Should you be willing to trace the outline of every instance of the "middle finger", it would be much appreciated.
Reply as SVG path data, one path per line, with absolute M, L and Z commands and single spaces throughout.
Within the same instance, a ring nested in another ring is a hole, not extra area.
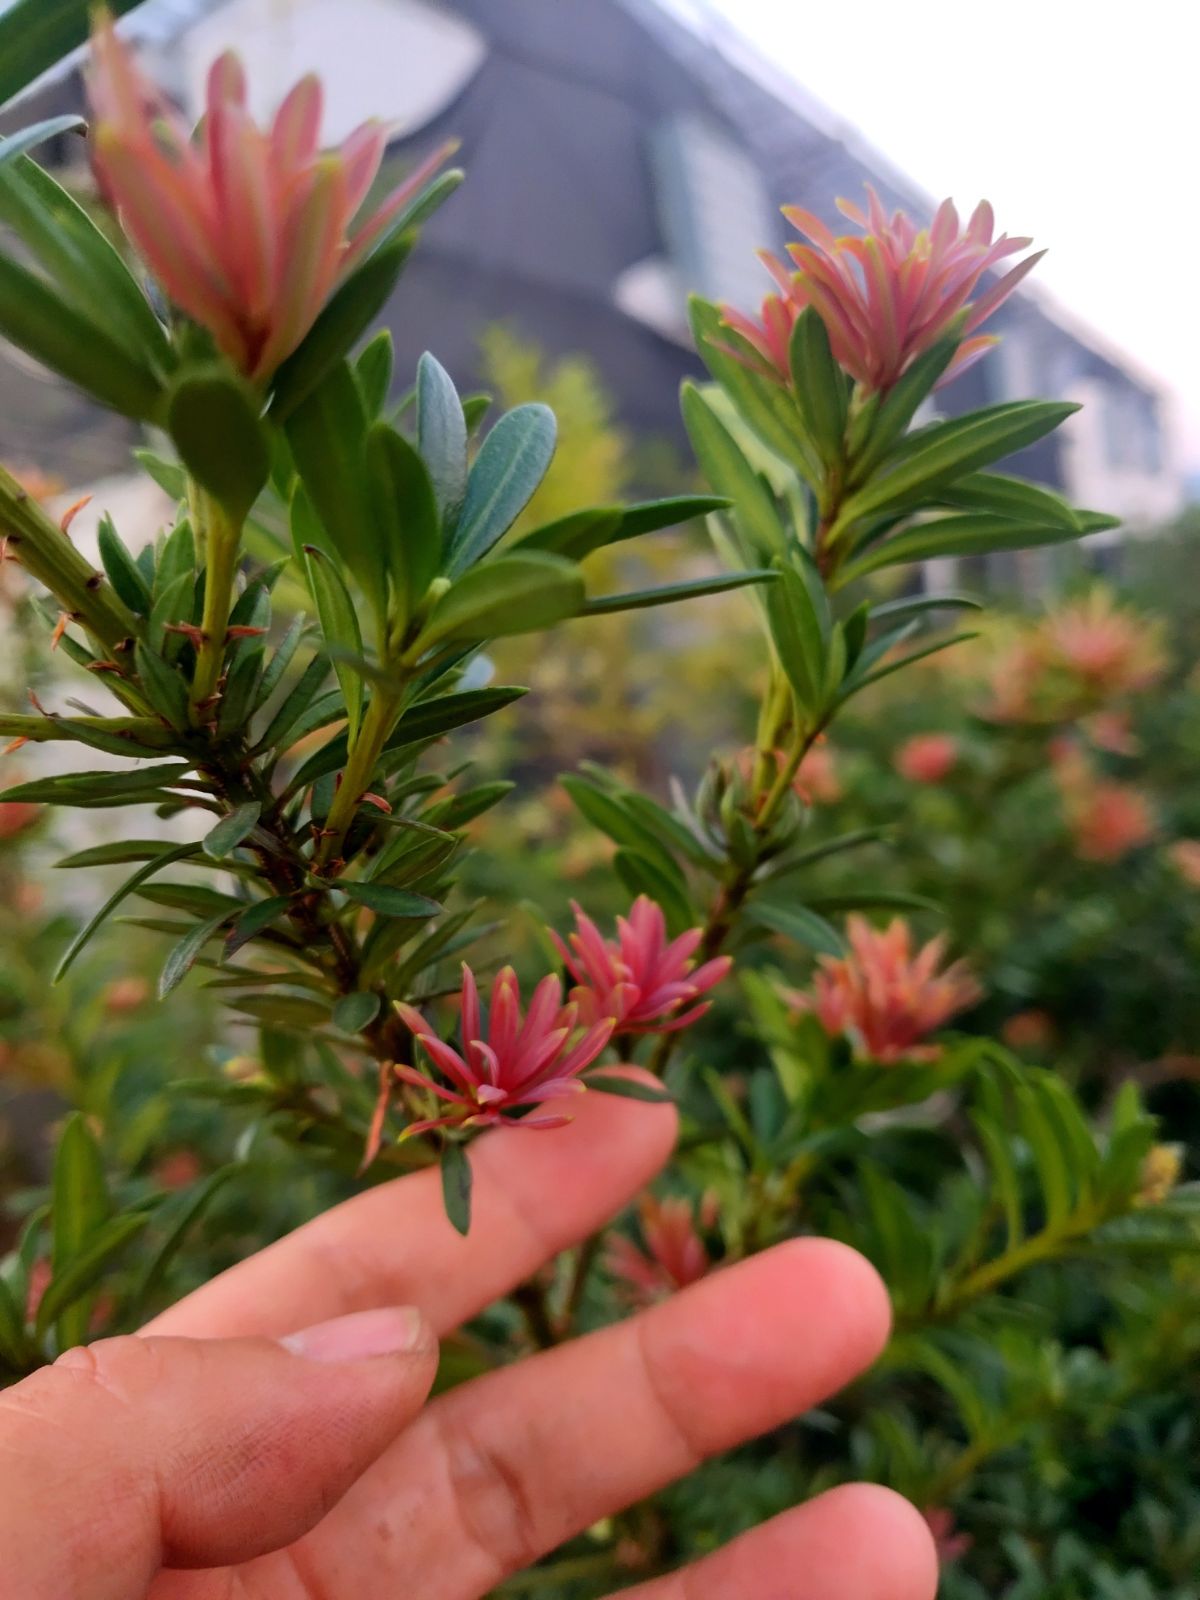
M 689 1472 L 703 1459 L 789 1420 L 841 1387 L 874 1359 L 887 1337 L 890 1313 L 886 1292 L 871 1266 L 846 1246 L 813 1238 L 792 1242 L 717 1274 L 640 1316 L 462 1386 L 432 1404 L 296 1552 L 315 1592 L 379 1600 L 400 1593 L 419 1593 L 423 1600 L 472 1600 L 596 1521 Z

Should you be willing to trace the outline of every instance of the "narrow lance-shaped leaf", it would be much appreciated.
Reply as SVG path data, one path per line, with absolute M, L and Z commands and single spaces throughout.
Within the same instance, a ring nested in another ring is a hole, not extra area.
M 100 519 L 97 538 L 98 550 L 106 575 L 120 599 L 136 614 L 143 617 L 148 616 L 151 609 L 151 596 L 150 589 L 132 557 L 119 537 L 110 516 L 106 512 Z
M 580 612 L 586 598 L 582 576 L 576 564 L 544 553 L 501 556 L 469 570 L 438 600 L 413 650 L 414 654 L 453 640 L 479 642 L 488 638 L 539 630 Z
M 374 522 L 403 617 L 406 621 L 426 593 L 440 566 L 441 538 L 436 486 L 421 454 L 395 429 L 380 421 L 369 430 L 366 445 L 367 488 Z
M 93 8 L 91 0 L 16 0 L 0 17 L 0 104 L 6 103 L 84 42 L 88 36 Z M 107 8 L 114 18 L 134 9 L 141 0 L 108 0 Z
M 465 1237 L 469 1232 L 471 1216 L 472 1172 L 468 1157 L 463 1146 L 456 1142 L 448 1142 L 444 1148 L 441 1160 L 441 1174 L 444 1205 L 447 1217 L 456 1231 Z
M 249 801 L 237 807 L 214 827 L 204 839 L 202 847 L 205 855 L 218 862 L 227 856 L 248 837 L 257 823 L 261 812 L 261 804 L 257 801 Z
M 347 362 L 338 363 L 287 419 L 285 429 L 297 470 L 332 547 L 369 598 L 383 595 L 387 576 L 382 543 L 372 524 L 364 482 L 366 418 L 359 389 Z
M 703 394 L 695 385 L 685 382 L 681 391 L 681 405 L 684 421 L 697 459 L 714 489 L 731 501 L 734 515 L 760 557 L 782 555 L 788 541 L 773 500 L 764 482 L 750 465 L 740 447 Z
M 772 585 L 778 576 L 777 570 L 756 569 L 660 586 L 650 589 L 589 598 L 578 613 L 583 616 L 592 616 L 654 607 L 707 596 L 759 584 Z
M 168 399 L 167 422 L 173 441 L 189 471 L 224 509 L 233 523 L 239 527 L 267 480 L 270 468 L 269 450 L 257 396 L 244 381 L 225 366 L 216 365 L 184 373 L 173 386 Z
M 977 513 L 965 513 L 930 519 L 885 539 L 875 548 L 839 570 L 832 581 L 835 587 L 842 587 L 872 572 L 892 566 L 943 556 L 982 555 L 1006 550 L 1023 549 L 1068 542 L 1079 537 L 1079 531 L 1061 524 L 1040 527 L 1023 520 Z
M 0 173 L 0 219 L 9 225 L 54 282 L 58 291 L 82 314 L 90 317 L 99 305 L 105 330 L 133 359 L 146 362 L 157 372 L 168 374 L 178 362 L 165 330 L 140 285 L 118 250 L 81 204 L 33 160 L 22 157 L 6 165 Z
M 160 380 L 152 368 L 118 344 L 100 324 L 70 304 L 35 274 L 0 253 L 0 333 L 26 353 L 108 407 L 139 421 L 157 421 L 162 395 Z
M 1080 407 L 1072 403 L 1025 401 L 996 405 L 963 417 L 933 425 L 908 436 L 874 477 L 846 499 L 831 537 L 851 522 L 887 506 L 913 502 L 953 478 L 975 470 L 1034 442 L 1052 431 Z
M 77 115 L 61 115 L 31 124 L 10 135 L 0 137 L 0 166 L 4 166 L 43 142 L 67 132 L 82 132 L 85 127 L 84 119 Z
M 418 363 L 416 391 L 418 448 L 431 478 L 441 525 L 448 533 L 454 529 L 463 505 L 467 484 L 467 425 L 461 401 L 449 375 L 429 352 L 425 352 Z
M 54 983 L 59 982 L 98 929 L 122 901 L 163 868 L 194 853 L 197 847 L 193 842 L 163 850 L 158 857 L 142 866 L 123 883 L 105 902 L 98 912 L 88 921 L 71 942 L 61 959 L 54 976 Z
M 344 358 L 384 308 L 412 249 L 412 238 L 401 238 L 375 252 L 355 270 L 335 292 L 299 346 L 280 367 L 273 381 L 272 418 L 282 423 Z
M 847 378 L 833 357 L 825 324 L 814 308 L 808 306 L 796 320 L 790 340 L 789 357 L 796 408 L 819 456 L 828 464 L 840 462 L 843 453 L 849 395 Z
M 535 403 L 519 406 L 501 418 L 488 434 L 471 469 L 462 508 L 448 551 L 447 569 L 451 576 L 462 573 L 478 562 L 512 526 L 539 487 L 554 454 L 557 422 L 547 406 Z
M 715 380 L 728 395 L 738 413 L 760 440 L 784 462 L 789 464 L 811 483 L 816 481 L 817 462 L 807 450 L 792 397 L 782 384 L 747 366 L 730 353 L 731 332 L 724 322 L 720 308 L 694 295 L 689 301 L 689 316 L 698 351 Z
M 230 913 L 227 908 L 223 908 L 213 915 L 196 925 L 169 953 L 161 973 L 158 986 L 158 996 L 162 1000 L 175 989 L 195 964 L 204 946 L 229 919 Z
M 51 1277 L 65 1274 L 110 1215 L 111 1207 L 100 1149 L 82 1113 L 73 1113 L 63 1127 L 55 1157 L 52 1187 L 51 1224 Z M 87 1334 L 88 1310 L 84 1305 L 65 1311 L 58 1331 L 64 1346 L 82 1341 Z
M 355 608 L 344 583 L 333 562 L 319 549 L 308 545 L 304 551 L 307 575 L 326 641 L 355 657 L 362 657 L 363 645 Z M 345 701 L 350 739 L 354 738 L 361 718 L 364 690 L 361 675 L 331 651 L 335 673 Z

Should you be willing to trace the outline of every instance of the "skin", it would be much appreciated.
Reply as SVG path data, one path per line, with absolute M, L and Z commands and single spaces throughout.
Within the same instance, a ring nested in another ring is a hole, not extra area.
M 725 1270 L 627 1321 L 491 1373 L 425 1403 L 437 1362 L 436 1340 L 608 1219 L 644 1187 L 671 1154 L 674 1111 L 596 1094 L 571 1103 L 575 1123 L 556 1133 L 495 1132 L 474 1145 L 474 1226 L 464 1241 L 444 1221 L 436 1172 L 404 1178 L 351 1199 L 205 1286 L 134 1336 L 98 1341 L 0 1394 L 0 1600 L 395 1600 L 474 1600 L 594 1522 L 690 1471 L 699 1461 L 784 1422 L 835 1392 L 873 1361 L 889 1335 L 889 1299 L 873 1269 L 849 1248 L 824 1240 L 796 1240 Z M 905 1501 L 880 1487 L 852 1484 L 802 1504 L 690 1568 L 621 1592 L 639 1600 L 933 1600 L 937 1561 L 923 1520 Z

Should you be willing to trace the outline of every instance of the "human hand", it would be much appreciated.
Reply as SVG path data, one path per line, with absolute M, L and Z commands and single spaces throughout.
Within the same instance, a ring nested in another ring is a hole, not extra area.
M 598 1226 L 645 1185 L 669 1155 L 676 1131 L 673 1111 L 594 1094 L 572 1104 L 576 1122 L 550 1137 L 500 1130 L 473 1145 L 474 1223 L 464 1240 L 444 1220 L 436 1171 L 399 1179 L 346 1202 L 198 1290 L 134 1337 L 99 1340 L 0 1394 L 0 1589 L 2 1600 L 241 1600 L 475 1600 L 579 1531 L 691 1470 L 700 1460 L 782 1423 L 836 1391 L 872 1361 L 888 1336 L 888 1299 L 874 1271 L 847 1247 L 821 1240 L 797 1240 L 722 1271 L 641 1315 L 459 1386 L 420 1409 L 436 1371 L 436 1336 L 454 1328 Z M 622 1592 L 638 1600 L 933 1600 L 937 1571 L 929 1535 L 918 1513 L 886 1489 L 863 1485 L 838 1488 L 781 1516 L 692 1567 Z

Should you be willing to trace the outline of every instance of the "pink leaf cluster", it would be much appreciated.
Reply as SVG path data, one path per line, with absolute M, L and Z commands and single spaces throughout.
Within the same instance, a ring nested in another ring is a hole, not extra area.
M 860 1054 L 881 1063 L 937 1058 L 938 1048 L 921 1043 L 952 1016 L 976 1002 L 981 991 L 962 961 L 943 968 L 944 940 L 938 936 L 914 951 L 911 930 L 903 918 L 895 918 L 885 929 L 875 929 L 861 916 L 850 916 L 847 925 L 850 953 L 843 958 L 820 956 L 812 1000 L 804 1001 L 830 1036 L 848 1036 Z
M 570 994 L 585 1019 L 612 1017 L 619 1034 L 677 1031 L 691 1025 L 710 1008 L 707 1002 L 694 1004 L 728 974 L 732 959 L 718 956 L 696 968 L 694 958 L 703 938 L 702 929 L 692 929 L 668 941 L 663 910 L 644 894 L 635 900 L 628 917 L 617 917 L 617 939 L 605 940 L 592 920 L 573 902 L 576 928 L 565 940 L 552 931 L 551 936 L 576 984 Z
M 647 1304 L 685 1288 L 707 1274 L 713 1263 L 699 1229 L 712 1229 L 716 1220 L 716 1198 L 707 1195 L 696 1211 L 688 1197 L 672 1196 L 660 1200 L 647 1194 L 639 1204 L 639 1222 L 645 1250 L 624 1234 L 612 1234 L 605 1250 L 605 1264 L 610 1275 L 622 1285 L 628 1299 L 637 1304 Z
M 789 245 L 790 267 L 768 252 L 760 252 L 780 291 L 766 298 L 758 320 L 726 306 L 724 320 L 772 375 L 787 384 L 791 378 L 788 349 L 791 330 L 801 311 L 811 305 L 824 322 L 835 359 L 867 392 L 886 391 L 897 382 L 914 360 L 940 339 L 957 330 L 963 339 L 942 382 L 959 375 L 997 340 L 977 332 L 1045 252 L 1030 254 L 972 300 L 985 274 L 1032 241 L 995 234 L 992 206 L 981 201 L 964 227 L 951 200 L 942 201 L 929 228 L 920 229 L 900 210 L 888 216 L 875 191 L 868 186 L 867 210 L 840 198 L 837 207 L 862 230 L 861 235 L 837 235 L 812 213 L 798 206 L 784 207 L 784 215 L 809 242 Z
M 99 183 L 131 241 L 170 300 L 210 332 L 219 349 L 246 375 L 263 383 L 303 339 L 335 288 L 367 254 L 454 148 L 444 145 L 367 217 L 359 214 L 380 167 L 388 138 L 386 126 L 371 120 L 353 131 L 336 151 L 319 150 L 323 90 L 316 76 L 303 77 L 284 99 L 269 129 L 260 128 L 248 112 L 245 74 L 236 55 L 227 52 L 214 63 L 208 76 L 205 114 L 197 137 L 140 69 L 103 14 L 95 29 L 88 87 L 93 116 L 93 159 Z
M 613 1033 L 614 1021 L 606 1017 L 587 1027 L 577 1042 L 578 1007 L 563 1004 L 562 984 L 553 974 L 542 979 L 536 987 L 526 1011 L 522 1011 L 519 981 L 511 966 L 503 968 L 494 979 L 485 1027 L 477 984 L 471 969 L 464 963 L 461 991 L 461 1049 L 444 1042 L 417 1009 L 403 1002 L 396 1002 L 397 1013 L 446 1080 L 444 1084 L 410 1066 L 396 1065 L 393 1070 L 400 1080 L 429 1091 L 454 1108 L 442 1116 L 413 1122 L 405 1130 L 405 1137 L 445 1126 L 483 1126 L 506 1120 L 501 1115 L 584 1089 L 577 1075 L 596 1060 Z M 557 1113 L 522 1117 L 519 1127 L 560 1127 L 570 1120 L 565 1114 Z

